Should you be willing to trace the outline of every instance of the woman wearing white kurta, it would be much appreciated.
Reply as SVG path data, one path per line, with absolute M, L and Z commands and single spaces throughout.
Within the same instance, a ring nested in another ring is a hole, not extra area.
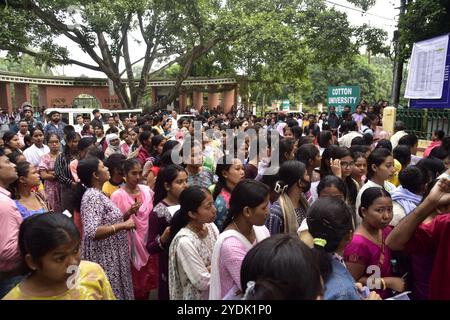
M 32 140 L 33 144 L 23 152 L 24 155 L 28 162 L 32 164 L 34 167 L 38 167 L 40 163 L 42 156 L 50 152 L 49 146 L 43 144 L 44 139 L 44 135 L 42 130 L 38 128 L 33 128 L 30 133 Z
M 169 295 L 171 300 L 208 300 L 210 283 L 210 271 L 212 252 L 219 233 L 217 227 L 212 223 L 215 219 L 216 211 L 213 198 L 207 189 L 197 186 L 191 186 L 184 190 L 180 196 L 180 210 L 176 212 L 171 221 L 171 235 L 172 239 L 169 250 Z

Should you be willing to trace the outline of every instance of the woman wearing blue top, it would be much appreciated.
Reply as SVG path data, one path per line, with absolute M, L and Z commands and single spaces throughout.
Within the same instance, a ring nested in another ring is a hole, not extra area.
M 40 186 L 40 179 L 35 167 L 28 162 L 22 162 L 17 164 L 16 169 L 18 176 L 18 178 L 13 186 L 14 190 L 14 198 L 18 209 L 21 215 L 24 219 L 35 214 L 41 214 L 50 211 L 48 203 L 43 195 L 35 190 Z
M 351 210 L 342 199 L 335 197 L 324 197 L 319 199 L 308 209 L 307 220 L 308 227 L 310 233 L 314 239 L 314 249 L 318 254 L 322 276 L 325 282 L 325 287 L 324 300 L 360 300 L 364 299 L 373 300 L 380 300 L 381 298 L 374 291 L 370 292 L 368 296 L 364 295 L 361 284 L 355 284 L 353 277 L 347 269 L 342 258 L 345 246 L 351 241 L 354 228 Z

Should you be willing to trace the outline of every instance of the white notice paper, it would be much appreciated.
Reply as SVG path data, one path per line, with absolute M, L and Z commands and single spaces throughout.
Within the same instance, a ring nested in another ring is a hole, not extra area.
M 442 98 L 447 52 L 448 49 L 449 35 L 448 35 L 438 37 L 428 40 L 415 43 L 413 49 L 409 69 L 407 84 L 405 94 L 405 98 L 414 99 L 438 99 Z

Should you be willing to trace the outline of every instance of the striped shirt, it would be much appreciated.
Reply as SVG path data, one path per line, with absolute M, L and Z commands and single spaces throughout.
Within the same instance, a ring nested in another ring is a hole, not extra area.
M 57 157 L 55 163 L 55 174 L 59 182 L 62 184 L 70 185 L 74 181 L 71 173 L 69 165 L 71 161 L 75 159 L 71 154 L 67 155 L 64 153 L 60 153 Z

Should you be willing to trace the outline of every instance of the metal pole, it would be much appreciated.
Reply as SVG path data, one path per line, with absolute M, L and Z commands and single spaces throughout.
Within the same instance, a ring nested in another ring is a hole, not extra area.
M 400 31 L 399 27 L 394 33 L 395 51 L 395 58 L 393 74 L 392 93 L 392 102 L 393 106 L 398 107 L 400 98 L 400 90 L 402 81 L 404 58 L 401 56 L 402 46 L 400 39 Z M 400 10 L 399 21 L 400 22 L 405 13 L 406 9 L 406 0 L 400 0 L 401 2 Z

